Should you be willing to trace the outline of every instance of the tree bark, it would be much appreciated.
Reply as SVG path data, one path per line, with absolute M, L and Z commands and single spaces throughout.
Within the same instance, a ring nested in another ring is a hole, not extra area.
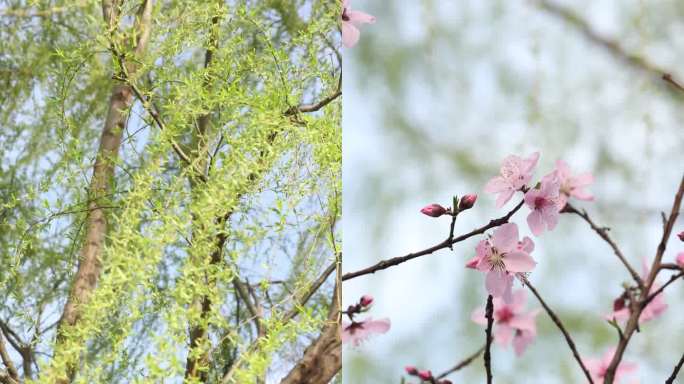
M 341 369 L 341 340 L 339 334 L 339 324 L 338 322 L 339 308 L 338 292 L 337 285 L 333 291 L 333 297 L 329 312 L 327 323 L 318 338 L 311 343 L 305 350 L 304 354 L 280 384 L 328 384 Z
M 70 292 L 59 323 L 57 333 L 56 355 L 60 353 L 60 348 L 66 340 L 64 332 L 66 328 L 77 326 L 82 315 L 82 305 L 87 303 L 98 282 L 102 267 L 101 257 L 108 228 L 107 217 L 102 201 L 113 189 L 112 180 L 126 122 L 128 110 L 132 104 L 133 94 L 131 87 L 125 84 L 114 84 L 112 88 L 107 116 L 104 124 L 88 193 L 90 199 L 85 239 L 81 249 L 77 271 L 71 286 Z M 136 24 L 138 38 L 134 51 L 137 57 L 143 53 L 149 40 L 152 6 L 153 0 L 146 0 L 140 7 Z M 104 19 L 112 29 L 117 27 L 114 21 L 118 18 L 117 11 L 119 5 L 115 2 L 104 0 L 102 4 Z M 76 364 L 67 364 L 67 378 L 59 379 L 59 384 L 72 382 L 76 369 Z M 131 64 L 128 68 L 129 75 L 135 73 L 137 66 Z

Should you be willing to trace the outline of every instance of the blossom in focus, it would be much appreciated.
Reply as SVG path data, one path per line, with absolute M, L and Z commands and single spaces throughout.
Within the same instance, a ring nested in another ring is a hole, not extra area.
M 525 195 L 524 200 L 526 204 L 533 211 L 527 216 L 527 221 L 531 231 L 535 236 L 539 236 L 546 229 L 553 230 L 557 224 L 559 213 L 558 207 L 560 190 L 560 180 L 555 170 L 541 179 L 540 188 L 530 189 Z
M 446 213 L 447 209 L 442 206 L 438 204 L 431 204 L 424 207 L 420 210 L 420 212 L 428 216 L 433 217 L 439 217 Z
M 597 384 L 603 383 L 607 370 L 615 353 L 615 348 L 613 347 L 606 352 L 600 359 L 597 358 L 587 359 L 583 361 L 594 382 Z M 615 372 L 614 381 L 615 384 L 619 384 L 621 378 L 625 375 L 636 371 L 638 367 L 636 363 L 622 361 L 618 366 Z
M 515 192 L 522 189 L 530 180 L 539 158 L 539 152 L 535 152 L 525 159 L 515 155 L 510 155 L 505 158 L 500 169 L 500 175 L 493 178 L 485 185 L 484 190 L 487 193 L 491 193 L 498 194 L 496 201 L 496 207 L 500 208 L 508 202 Z
M 580 200 L 591 201 L 594 199 L 593 195 L 584 189 L 585 188 L 594 182 L 594 176 L 589 172 L 576 175 L 572 175 L 569 166 L 562 160 L 557 160 L 555 170 L 560 181 L 560 195 L 558 201 L 558 206 L 559 210 L 565 206 L 569 197 L 572 197 Z
M 525 313 L 524 309 L 527 297 L 526 291 L 522 289 L 518 289 L 513 294 L 513 299 L 511 303 L 506 303 L 500 298 L 494 298 L 493 303 L 493 317 L 495 325 L 494 330 L 494 342 L 503 347 L 507 347 L 511 342 L 517 356 L 521 356 L 529 344 L 533 342 L 536 336 L 536 317 L 539 313 L 538 309 Z M 484 308 L 480 308 L 472 313 L 472 320 L 477 323 L 486 326 L 487 322 Z
M 536 263 L 532 257 L 526 252 L 518 247 L 518 226 L 514 223 L 506 223 L 495 230 L 491 238 L 480 241 L 476 248 L 476 255 L 474 260 L 470 260 L 467 265 L 474 265 L 475 269 L 486 273 L 485 284 L 487 290 L 493 297 L 503 297 L 511 288 L 513 281 L 513 274 L 521 272 L 530 272 L 535 267 Z
M 360 32 L 358 28 L 361 24 L 370 23 L 374 23 L 376 19 L 375 17 L 364 12 L 352 10 L 350 6 L 350 0 L 343 0 L 342 3 L 343 8 L 341 17 L 342 21 L 341 25 L 342 35 L 342 41 L 345 47 L 350 48 L 354 46 L 358 41 L 360 36 Z
M 375 334 L 384 334 L 390 329 L 391 323 L 389 319 L 387 318 L 376 320 L 371 319 L 371 317 L 361 321 L 353 321 L 350 323 L 344 320 L 341 325 L 342 330 L 341 333 L 341 339 L 342 343 L 350 343 L 355 347 L 360 345 L 364 341 Z

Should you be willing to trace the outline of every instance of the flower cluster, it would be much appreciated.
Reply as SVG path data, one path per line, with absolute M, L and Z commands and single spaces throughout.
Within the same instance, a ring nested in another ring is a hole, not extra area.
M 357 347 L 364 341 L 374 334 L 381 334 L 385 333 L 390 329 L 391 323 L 388 318 L 374 320 L 370 317 L 357 322 L 354 318 L 355 315 L 368 311 L 374 300 L 372 296 L 368 295 L 363 295 L 356 304 L 351 305 L 342 313 L 347 315 L 350 321 L 342 321 L 341 328 L 341 341 L 345 344 L 351 344 Z

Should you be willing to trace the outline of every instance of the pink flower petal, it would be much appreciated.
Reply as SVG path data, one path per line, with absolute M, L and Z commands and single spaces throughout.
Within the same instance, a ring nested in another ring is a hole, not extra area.
M 347 15 L 349 17 L 349 21 L 355 24 L 368 23 L 373 23 L 377 20 L 376 19 L 375 17 L 369 14 L 359 11 L 352 10 L 348 10 Z
M 494 248 L 495 248 L 500 252 L 507 252 L 516 248 L 518 240 L 518 229 L 516 223 L 507 223 L 502 225 L 494 231 L 491 241 Z
M 345 47 L 350 48 L 356 45 L 358 41 L 360 36 L 360 32 L 353 24 L 349 22 L 343 21 L 341 26 L 342 32 L 342 40 Z
M 493 269 L 486 273 L 485 282 L 485 286 L 488 292 L 494 297 L 501 297 L 504 293 L 507 288 L 508 282 L 505 272 L 501 271 L 497 269 Z
M 531 231 L 535 236 L 539 236 L 544 230 L 544 225 L 542 220 L 542 216 L 540 212 L 534 209 L 527 217 L 527 222 Z
M 523 252 L 518 251 L 514 251 L 506 254 L 503 260 L 507 271 L 512 272 L 529 272 L 533 270 L 536 265 L 536 263 L 532 257 L 528 254 Z

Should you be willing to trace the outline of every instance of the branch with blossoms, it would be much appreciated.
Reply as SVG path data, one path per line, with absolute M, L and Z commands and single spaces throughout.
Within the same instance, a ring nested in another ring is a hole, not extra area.
M 460 369 L 474 361 L 484 350 L 484 360 L 487 382 L 492 382 L 490 343 L 502 348 L 512 344 L 516 356 L 520 356 L 536 341 L 536 317 L 544 310 L 561 333 L 583 375 L 589 383 L 617 383 L 623 377 L 636 371 L 638 365 L 622 360 L 626 347 L 640 324 L 656 319 L 667 309 L 664 294 L 665 288 L 684 278 L 684 252 L 678 253 L 674 263 L 663 262 L 667 243 L 672 233 L 684 193 L 684 176 L 681 180 L 670 215 L 664 217 L 663 234 L 653 261 L 644 260 L 641 275 L 636 271 L 609 232 L 609 228 L 596 224 L 587 212 L 572 205 L 568 200 L 594 201 L 594 196 L 586 189 L 595 181 L 591 173 L 574 174 L 564 161 L 558 159 L 553 170 L 536 182 L 532 182 L 540 153 L 534 153 L 526 157 L 511 155 L 504 159 L 499 175 L 491 179 L 484 187 L 484 192 L 496 195 L 496 209 L 502 208 L 519 192 L 523 198 L 508 213 L 466 233 L 455 236 L 457 217 L 475 206 L 477 195 L 469 194 L 459 199 L 455 196 L 450 207 L 432 203 L 420 210 L 425 215 L 433 218 L 448 217 L 450 225 L 446 239 L 422 250 L 384 260 L 362 269 L 344 274 L 343 281 L 377 273 L 417 258 L 437 253 L 471 237 L 481 236 L 472 258 L 465 261 L 465 267 L 484 274 L 484 286 L 488 296 L 487 307 L 475 310 L 470 317 L 472 321 L 486 327 L 485 346 L 463 364 L 456 365 Z M 510 221 L 524 206 L 528 209 L 526 222 L 532 235 L 538 238 L 555 229 L 562 213 L 573 214 L 581 218 L 610 248 L 633 281 L 624 284 L 622 293 L 614 300 L 612 311 L 603 318 L 618 331 L 617 346 L 608 349 L 601 358 L 584 358 L 574 339 L 559 317 L 529 280 L 538 263 L 532 255 L 536 245 L 528 235 L 520 238 L 518 225 Z M 355 324 L 351 316 L 352 323 L 343 328 L 343 339 L 357 347 L 370 335 L 388 332 L 389 320 L 384 321 L 381 326 L 369 320 Z M 454 372 L 433 376 L 431 369 L 406 366 L 405 373 L 423 383 L 451 383 L 445 377 Z M 526 310 L 527 290 L 532 293 L 543 308 Z M 667 270 L 675 272 L 665 284 L 656 283 L 658 273 Z M 351 315 L 364 311 L 364 298 L 344 312 Z M 680 369 L 679 362 L 675 368 L 674 377 Z M 684 242 L 684 231 L 677 236 Z M 514 289 L 517 280 L 522 288 Z

